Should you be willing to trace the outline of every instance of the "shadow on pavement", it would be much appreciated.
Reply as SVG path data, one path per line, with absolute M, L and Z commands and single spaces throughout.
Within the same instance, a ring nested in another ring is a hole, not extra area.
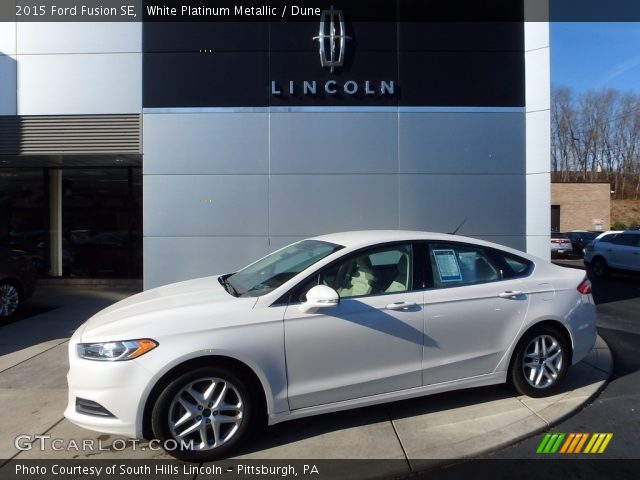
M 23 306 L 23 310 L 11 321 L 0 324 L 0 355 L 5 355 L 39 345 L 57 341 L 61 343 L 67 340 L 80 325 L 97 312 L 117 301 L 137 292 L 130 290 L 79 289 L 55 287 L 40 287 L 29 301 Z
M 591 274 L 589 277 L 592 283 L 594 300 L 597 305 L 614 302 L 633 299 L 640 298 L 640 277 L 620 274 L 611 274 L 606 278 L 602 279 L 594 278 Z
M 515 393 L 505 385 L 487 386 L 423 396 L 412 399 L 315 416 L 286 422 L 265 428 L 258 432 L 251 441 L 237 451 L 235 455 L 242 456 L 336 431 L 360 427 L 380 422 L 451 410 L 503 399 L 513 397 Z
M 634 373 L 640 369 L 640 334 L 617 329 L 598 327 L 598 333 L 607 343 L 610 347 L 614 363 L 614 370 L 612 379 L 616 379 Z
M 8 325 L 13 323 L 18 322 L 31 317 L 45 313 L 59 307 L 59 306 L 46 305 L 42 305 L 34 304 L 28 302 L 23 306 L 10 318 L 0 319 L 0 327 Z

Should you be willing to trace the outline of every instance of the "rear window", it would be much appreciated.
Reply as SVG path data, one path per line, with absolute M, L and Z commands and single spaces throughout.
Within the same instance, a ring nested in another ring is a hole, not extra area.
M 526 277 L 533 271 L 534 266 L 533 262 L 513 254 L 498 250 L 490 249 L 489 252 L 495 263 L 499 265 L 503 279 L 507 279 L 511 278 Z
M 614 244 L 628 246 L 632 246 L 634 247 L 639 246 L 640 234 L 627 233 L 623 233 L 615 236 L 612 241 Z
M 565 235 L 566 234 L 553 232 L 552 234 L 551 232 L 551 238 L 554 239 L 563 239 L 568 240 L 568 237 Z

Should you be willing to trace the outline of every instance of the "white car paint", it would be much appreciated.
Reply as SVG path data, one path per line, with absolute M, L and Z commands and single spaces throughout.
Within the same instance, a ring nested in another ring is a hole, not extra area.
M 555 320 L 569 331 L 573 353 L 572 364 L 579 361 L 590 351 L 596 339 L 595 308 L 591 295 L 579 293 L 576 288 L 584 278 L 584 272 L 561 267 L 504 246 L 460 236 L 408 231 L 365 231 L 325 235 L 314 239 L 344 246 L 270 292 L 258 297 L 237 298 L 229 294 L 215 276 L 160 287 L 125 299 L 94 315 L 74 333 L 69 346 L 69 402 L 64 416 L 82 427 L 108 433 L 141 438 L 146 404 L 155 384 L 175 367 L 191 359 L 215 355 L 236 359 L 250 368 L 259 379 L 264 392 L 269 423 L 455 389 L 505 382 L 513 350 L 521 336 L 532 326 L 543 321 Z M 493 248 L 529 260 L 536 266 L 527 277 L 452 288 L 435 288 L 342 300 L 337 307 L 303 312 L 299 303 L 276 303 L 288 291 L 335 260 L 370 245 L 403 241 L 432 241 L 457 242 Z M 105 362 L 79 358 L 76 344 L 128 340 L 149 337 L 160 344 L 157 348 L 133 360 Z M 115 416 L 107 418 L 77 412 L 76 397 L 98 402 Z M 398 301 L 406 304 L 397 309 Z

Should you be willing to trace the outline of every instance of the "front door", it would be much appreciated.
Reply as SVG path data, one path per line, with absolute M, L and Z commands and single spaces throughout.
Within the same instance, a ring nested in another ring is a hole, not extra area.
M 423 341 L 423 292 L 413 290 L 413 257 L 411 244 L 405 244 L 366 250 L 348 256 L 327 267 L 294 294 L 293 302 L 287 308 L 284 321 L 289 403 L 291 409 L 315 406 L 417 387 L 421 385 L 421 368 Z M 305 293 L 314 285 L 320 283 L 329 285 L 341 295 L 339 306 L 323 308 L 313 313 L 302 312 L 299 307 Z

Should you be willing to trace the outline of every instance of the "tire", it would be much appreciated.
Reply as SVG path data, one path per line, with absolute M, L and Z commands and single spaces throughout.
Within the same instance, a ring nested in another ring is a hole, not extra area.
M 21 306 L 22 302 L 22 295 L 20 289 L 14 282 L 4 280 L 0 282 L 0 320 L 11 318 Z
M 607 262 L 603 257 L 599 256 L 593 258 L 591 264 L 591 271 L 595 277 L 599 278 L 603 278 L 607 276 L 609 270 Z
M 160 394 L 152 410 L 151 417 L 152 432 L 171 456 L 188 461 L 209 461 L 224 457 L 246 438 L 258 421 L 259 406 L 256 393 L 251 385 L 228 368 L 211 366 L 201 368 L 183 374 L 168 384 Z M 183 439 L 188 445 L 191 440 L 193 448 L 184 448 Z M 177 449 L 171 449 L 174 445 L 173 441 L 177 442 Z M 194 429 L 186 434 L 189 429 Z
M 518 344 L 515 351 L 509 374 L 510 382 L 518 393 L 532 397 L 543 397 L 553 395 L 558 391 L 570 365 L 570 346 L 565 337 L 558 329 L 551 327 L 540 327 L 527 332 Z

